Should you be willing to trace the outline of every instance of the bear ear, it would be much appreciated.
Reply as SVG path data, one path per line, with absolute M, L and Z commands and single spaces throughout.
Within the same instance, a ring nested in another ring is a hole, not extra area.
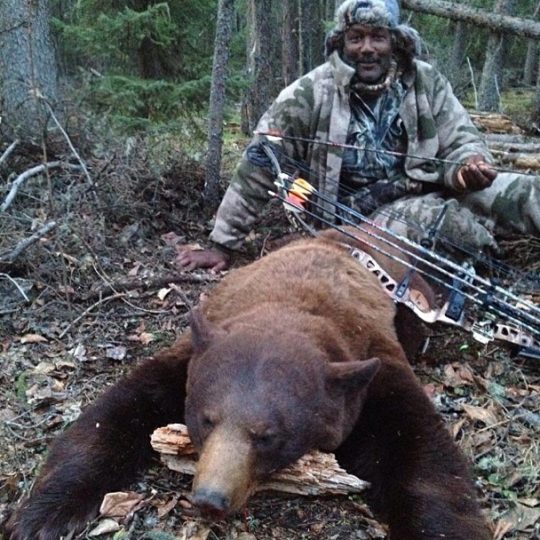
M 192 341 L 195 353 L 202 353 L 207 349 L 212 339 L 214 332 L 214 326 L 206 318 L 200 308 L 196 308 L 191 310 L 189 317 L 189 321 L 192 335 Z
M 380 358 L 372 358 L 364 361 L 334 362 L 329 364 L 327 375 L 329 382 L 336 383 L 342 388 L 359 390 L 367 387 L 377 373 L 381 365 Z

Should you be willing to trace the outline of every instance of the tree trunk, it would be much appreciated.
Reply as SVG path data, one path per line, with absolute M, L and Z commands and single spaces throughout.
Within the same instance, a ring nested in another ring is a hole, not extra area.
M 298 7 L 298 0 L 283 0 L 283 7 L 282 45 L 282 75 L 284 82 L 284 86 L 287 86 L 299 77 L 299 37 L 298 20 L 299 16 Z
M 225 92 L 230 43 L 231 41 L 234 16 L 234 0 L 219 0 L 213 64 L 208 123 L 208 148 L 203 196 L 205 210 L 211 212 L 216 209 L 220 198 L 220 193 L 219 189 L 223 124 L 223 112 L 225 101 Z
M 539 65 L 537 73 L 536 89 L 535 96 L 535 109 L 533 115 L 532 120 L 535 125 L 537 131 L 540 127 L 540 67 Z
M 459 74 L 462 63 L 465 58 L 468 32 L 468 25 L 461 21 L 460 21 L 455 24 L 454 31 L 454 39 L 451 60 L 452 71 L 456 76 Z
M 0 11 L 0 98 L 2 114 L 2 122 L 0 127 L 2 134 L 9 138 L 16 137 L 27 141 L 38 139 L 45 133 L 49 115 L 44 98 L 54 110 L 58 100 L 57 69 L 50 35 L 47 0 L 2 0 L 2 7 Z
M 425 13 L 457 21 L 461 21 L 488 28 L 493 31 L 501 33 L 506 33 L 522 37 L 536 39 L 540 39 L 540 23 L 531 20 L 518 18 L 469 7 L 464 5 L 447 2 L 443 0 L 402 0 L 401 5 L 403 9 Z
M 527 53 L 524 67 L 523 76 L 523 84 L 531 86 L 535 83 L 536 75 L 535 77 L 538 60 L 538 43 L 534 40 L 529 40 L 527 49 Z
M 271 100 L 272 77 L 271 60 L 273 50 L 272 45 L 272 0 L 250 0 L 250 7 L 248 8 L 250 32 L 248 55 L 247 63 L 251 84 L 245 95 L 242 110 L 242 129 L 245 134 L 250 134 L 269 105 Z
M 536 71 L 538 60 L 538 45 L 536 41 L 531 39 L 528 43 L 526 59 L 524 67 L 523 78 L 524 84 L 532 86 L 535 82 L 536 78 Z M 533 14 L 532 19 L 536 19 L 540 11 L 540 2 L 539 2 Z
M 299 0 L 299 44 L 300 74 L 304 74 L 312 69 L 322 61 L 323 40 L 322 33 L 322 23 L 317 4 L 311 0 Z
M 502 89 L 502 77 L 505 39 L 501 33 L 492 33 L 489 38 L 487 46 L 485 61 L 478 93 L 478 106 L 481 111 L 498 111 L 500 107 L 500 97 Z M 514 0 L 497 0 L 494 8 L 494 12 L 502 14 L 506 14 L 510 13 L 513 7 Z

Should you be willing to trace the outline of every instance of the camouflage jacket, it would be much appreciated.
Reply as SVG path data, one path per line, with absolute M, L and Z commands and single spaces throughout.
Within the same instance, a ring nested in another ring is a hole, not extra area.
M 351 116 L 349 97 L 351 80 L 355 70 L 342 61 L 335 51 L 327 62 L 308 73 L 283 90 L 258 123 L 257 132 L 277 131 L 292 138 L 271 143 L 289 157 L 308 166 L 311 174 L 306 179 L 335 200 L 342 163 L 343 148 L 308 142 L 304 139 L 345 144 Z M 402 79 L 406 92 L 399 114 L 407 134 L 407 158 L 404 165 L 407 177 L 419 181 L 439 184 L 443 187 L 455 189 L 455 176 L 459 165 L 441 164 L 428 159 L 434 157 L 461 162 L 471 155 L 482 154 L 491 163 L 489 151 L 466 111 L 456 98 L 447 80 L 431 65 L 415 59 L 411 69 L 404 73 Z M 236 249 L 240 247 L 270 196 L 267 191 L 273 190 L 274 177 L 270 168 L 252 164 L 244 153 L 218 211 L 210 239 L 215 243 L 230 249 Z M 249 146 L 258 144 L 266 137 L 255 135 Z

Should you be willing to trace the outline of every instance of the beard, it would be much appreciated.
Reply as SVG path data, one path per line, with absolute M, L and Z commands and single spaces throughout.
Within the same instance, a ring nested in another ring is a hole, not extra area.
M 354 66 L 356 70 L 356 77 L 362 83 L 371 85 L 380 83 L 385 79 L 389 71 L 391 63 L 391 55 L 380 56 L 378 55 L 364 55 L 354 60 Z

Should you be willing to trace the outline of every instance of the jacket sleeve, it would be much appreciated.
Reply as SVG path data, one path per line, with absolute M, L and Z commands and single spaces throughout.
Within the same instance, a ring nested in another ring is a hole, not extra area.
M 275 191 L 274 182 L 276 178 L 270 166 L 262 166 L 249 157 L 249 147 L 244 153 L 217 212 L 214 228 L 209 238 L 212 242 L 233 250 L 240 248 L 253 225 L 271 196 L 268 191 Z M 257 127 L 258 132 L 276 131 L 295 138 L 302 137 L 308 138 L 309 124 L 313 100 L 310 81 L 306 76 L 284 90 L 261 119 Z M 277 156 L 283 155 L 296 161 L 304 161 L 307 150 L 306 143 L 296 140 L 280 139 L 271 143 L 276 149 Z M 260 135 L 255 135 L 249 146 L 261 144 L 267 137 Z
M 435 71 L 435 81 L 432 98 L 433 114 L 439 140 L 439 151 L 437 157 L 450 161 L 460 163 L 445 163 L 443 168 L 444 174 L 444 183 L 446 187 L 455 190 L 459 189 L 456 180 L 457 172 L 468 157 L 475 155 L 482 155 L 487 163 L 492 163 L 493 159 L 480 133 L 473 123 L 468 113 L 456 97 L 449 82 L 439 73 Z

